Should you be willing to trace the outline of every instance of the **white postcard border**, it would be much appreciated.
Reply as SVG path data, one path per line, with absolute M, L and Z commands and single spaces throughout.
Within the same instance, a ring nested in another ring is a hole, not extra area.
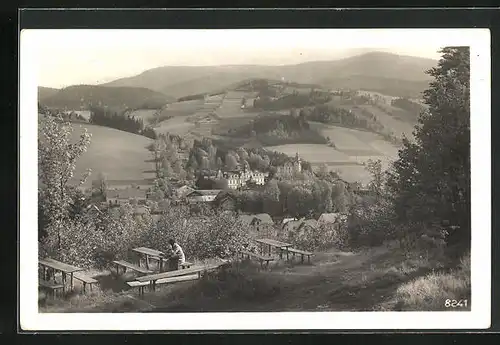
M 471 47 L 471 151 L 472 229 L 471 254 L 472 304 L 471 311 L 441 312 L 279 312 L 257 313 L 96 313 L 38 313 L 37 242 L 37 120 L 37 45 L 43 43 L 43 30 L 22 30 L 20 38 L 20 211 L 19 247 L 20 251 L 19 272 L 20 276 L 19 303 L 20 326 L 24 331 L 38 330 L 202 330 L 331 329 L 480 329 L 490 327 L 491 301 L 491 168 L 490 49 L 490 34 L 488 29 L 305 29 L 297 30 L 282 30 L 284 35 L 297 31 L 309 39 L 323 39 L 324 35 L 331 31 L 332 44 L 344 44 L 351 47 L 383 47 L 401 45 L 435 44 Z M 265 30 L 252 30 L 257 35 Z

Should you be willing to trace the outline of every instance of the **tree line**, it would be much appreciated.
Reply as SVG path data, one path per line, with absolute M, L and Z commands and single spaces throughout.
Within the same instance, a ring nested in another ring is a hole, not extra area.
M 136 134 L 144 135 L 145 136 L 154 139 L 156 138 L 156 133 L 153 128 L 147 126 L 145 127 L 142 119 L 136 119 L 135 117 L 116 112 L 117 111 L 109 111 L 103 108 L 99 107 L 91 107 L 90 109 L 91 113 L 89 121 L 92 125 L 93 124 L 109 127 Z

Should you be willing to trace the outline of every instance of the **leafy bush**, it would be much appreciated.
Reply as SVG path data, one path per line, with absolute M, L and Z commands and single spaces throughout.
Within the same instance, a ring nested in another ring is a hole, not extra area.
M 152 225 L 151 217 L 148 212 L 140 217 L 134 215 L 132 206 L 127 204 L 116 208 L 112 208 L 96 213 L 91 211 L 80 218 L 66 222 L 58 237 L 50 236 L 42 241 L 40 247 L 41 256 L 49 256 L 68 263 L 87 268 L 93 267 L 100 268 L 106 267 L 111 261 L 128 257 L 129 250 L 141 244 L 141 237 Z
M 156 227 L 152 227 L 150 231 L 143 235 L 143 241 L 148 245 L 159 250 L 168 250 L 169 246 L 168 241 L 171 238 L 175 239 L 182 247 L 186 256 L 202 260 L 209 258 L 230 258 L 250 242 L 250 231 L 249 227 L 241 223 L 233 213 L 224 213 L 217 215 L 194 217 L 190 215 L 189 208 L 184 206 L 172 207 L 163 214 L 158 222 Z
M 386 198 L 379 198 L 376 202 L 364 200 L 357 204 L 352 206 L 349 213 L 348 224 L 349 232 L 350 236 L 349 241 L 351 247 L 356 248 L 367 246 L 375 246 L 382 245 L 385 241 L 389 241 L 398 237 L 397 226 L 394 220 L 394 216 L 391 203 Z

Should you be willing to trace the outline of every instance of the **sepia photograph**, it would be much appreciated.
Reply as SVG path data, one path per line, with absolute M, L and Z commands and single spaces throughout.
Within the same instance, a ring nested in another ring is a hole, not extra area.
M 21 157 L 20 296 L 21 320 L 32 329 L 142 329 L 385 328 L 488 327 L 490 314 L 490 141 L 489 30 L 476 29 L 386 29 L 106 30 L 102 29 L 56 30 L 23 30 L 20 37 Z

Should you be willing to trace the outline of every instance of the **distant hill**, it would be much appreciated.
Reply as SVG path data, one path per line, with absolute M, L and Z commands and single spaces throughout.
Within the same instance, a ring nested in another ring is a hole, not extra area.
M 354 75 L 347 77 L 332 77 L 321 80 L 318 82 L 325 87 L 333 89 L 347 89 L 373 91 L 383 94 L 397 97 L 418 98 L 422 97 L 421 93 L 429 87 L 430 80 L 424 80 L 420 81 L 381 77 L 361 75 Z
M 78 109 L 91 105 L 104 105 L 116 109 L 121 109 L 154 108 L 158 109 L 175 99 L 166 95 L 146 88 L 134 87 L 110 87 L 91 85 L 78 85 L 72 86 L 59 90 L 54 94 L 45 98 L 41 99 L 41 103 L 47 107 L 56 108 Z
M 47 87 L 40 87 L 42 86 L 38 87 L 38 100 L 41 101 L 56 94 L 58 91 L 59 93 L 59 89 Z
M 371 52 L 364 54 L 339 60 L 327 61 L 314 61 L 294 65 L 274 66 L 252 65 L 217 66 L 171 66 L 155 68 L 144 72 L 136 76 L 119 79 L 102 85 L 111 86 L 146 87 L 178 98 L 182 96 L 219 90 L 247 79 L 261 78 L 294 81 L 294 82 L 319 84 L 329 87 L 338 87 L 335 85 L 361 85 L 363 89 L 371 88 L 382 89 L 390 95 L 401 96 L 401 86 L 413 94 L 418 94 L 425 89 L 430 78 L 424 72 L 436 65 L 437 61 L 431 59 L 399 55 L 382 52 Z

